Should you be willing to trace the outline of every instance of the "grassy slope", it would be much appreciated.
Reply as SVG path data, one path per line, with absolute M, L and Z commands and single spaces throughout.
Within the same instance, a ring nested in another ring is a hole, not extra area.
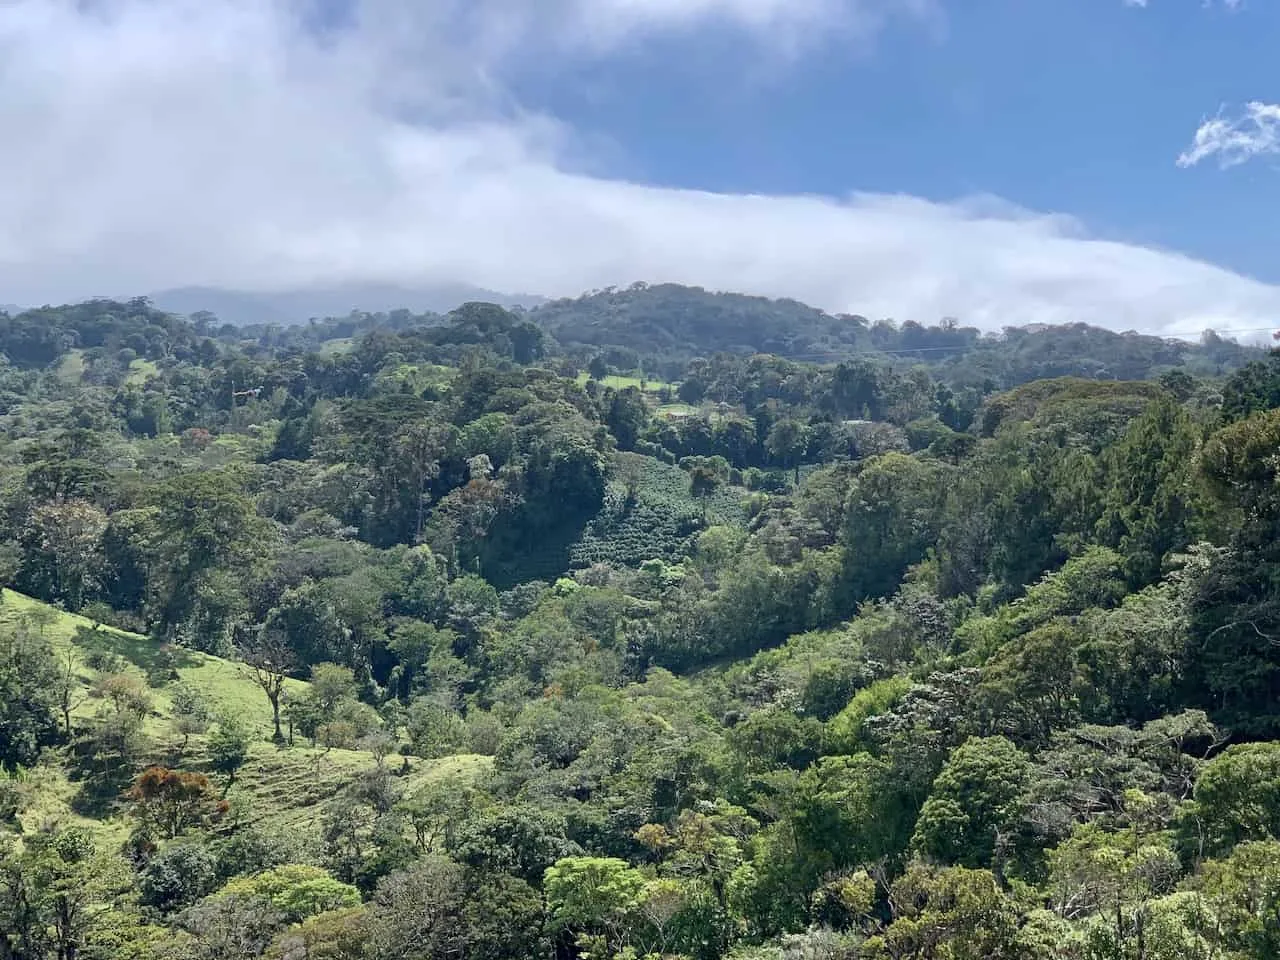
M 347 351 L 351 349 L 355 342 L 354 338 L 339 338 L 325 341 L 317 348 L 317 352 L 324 356 L 333 356 Z
M 361 751 L 312 749 L 301 744 L 284 750 L 268 742 L 272 728 L 269 702 L 240 665 L 198 652 L 180 651 L 177 671 L 182 681 L 201 691 L 219 713 L 230 713 L 248 724 L 254 735 L 250 757 L 229 792 L 244 821 L 262 823 L 312 838 L 319 827 L 323 803 L 362 773 L 376 766 L 372 755 Z M 77 811 L 80 788 L 60 763 L 48 762 L 25 774 L 29 802 L 20 819 L 27 832 L 48 823 L 78 823 L 89 828 L 106 844 L 123 842 L 131 826 L 126 812 L 120 804 L 94 817 Z M 91 648 L 74 643 L 77 627 L 93 627 L 90 621 L 10 590 L 4 590 L 0 614 L 0 626 L 16 623 L 23 615 L 42 608 L 53 611 L 54 619 L 43 631 L 60 656 L 73 649 L 78 659 L 79 691 L 72 721 L 85 724 L 93 718 L 102 702 L 90 694 L 100 674 L 83 663 Z M 179 755 L 179 739 L 170 722 L 171 699 L 166 687 L 152 688 L 153 709 L 144 726 L 153 746 L 145 760 L 198 771 L 207 766 L 204 736 L 192 737 L 185 752 Z M 142 636 L 103 626 L 94 633 L 94 644 L 124 658 L 127 670 L 142 676 L 159 655 L 158 644 Z M 491 757 L 463 755 L 432 761 L 411 758 L 409 774 L 400 780 L 407 793 L 433 778 L 452 775 L 475 777 L 490 769 Z M 385 760 L 390 769 L 400 770 L 403 757 L 393 754 Z M 305 683 L 290 681 L 294 693 L 305 690 Z
M 82 381 L 85 369 L 84 350 L 78 348 L 70 351 L 58 362 L 57 375 L 63 382 L 75 384 Z M 131 363 L 124 383 L 142 385 L 149 378 L 158 374 L 159 370 L 156 362 L 142 358 L 136 358 Z
M 141 385 L 145 383 L 147 379 L 158 374 L 158 365 L 153 361 L 141 358 L 136 358 L 131 363 L 125 380 L 126 384 L 134 384 Z
M 241 666 L 219 658 L 192 651 L 180 650 L 177 654 L 177 671 L 181 680 L 200 690 L 218 712 L 231 713 L 249 725 L 257 734 L 268 735 L 271 730 L 271 711 L 265 696 Z M 93 646 L 72 643 L 78 627 L 92 628 L 94 624 L 86 618 L 57 609 L 10 590 L 4 590 L 0 616 L 0 625 L 14 623 L 25 614 L 40 608 L 51 610 L 56 618 L 43 632 L 60 656 L 73 649 L 79 661 L 77 674 L 81 682 L 80 702 L 72 717 L 87 718 L 95 714 L 99 703 L 89 695 L 100 674 L 83 663 Z M 94 645 L 117 654 L 126 661 L 126 670 L 142 677 L 160 656 L 159 644 L 145 637 L 103 626 L 94 632 Z M 165 688 L 152 689 L 154 708 L 146 729 L 154 736 L 168 735 L 167 718 L 172 704 Z M 305 688 L 305 684 L 293 683 L 294 690 Z
M 633 387 L 640 388 L 650 394 L 657 394 L 665 388 L 674 388 L 676 385 L 655 379 L 643 379 L 639 377 L 619 375 L 608 375 L 601 381 L 602 385 L 617 390 Z M 579 374 L 576 382 L 584 386 L 591 379 L 590 374 L 584 372 Z
M 57 367 L 57 375 L 64 383 L 80 383 L 84 372 L 84 349 L 72 349 L 62 357 Z

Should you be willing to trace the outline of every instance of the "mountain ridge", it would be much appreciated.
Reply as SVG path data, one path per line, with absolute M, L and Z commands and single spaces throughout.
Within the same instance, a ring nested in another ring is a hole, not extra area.
M 304 323 L 313 318 L 344 316 L 353 311 L 374 313 L 405 309 L 421 313 L 445 313 L 468 301 L 486 301 L 509 307 L 532 307 L 542 302 L 542 298 L 529 295 L 511 295 L 463 284 L 444 284 L 419 287 L 385 284 L 351 284 L 328 287 L 298 288 L 260 292 L 214 287 L 194 286 L 171 288 L 150 294 L 149 299 L 162 311 L 189 316 L 202 310 L 212 313 L 222 321 L 242 326 Z

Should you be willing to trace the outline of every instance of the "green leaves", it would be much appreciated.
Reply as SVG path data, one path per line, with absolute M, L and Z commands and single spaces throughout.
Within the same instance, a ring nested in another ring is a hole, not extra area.
M 288 923 L 297 923 L 327 911 L 356 906 L 361 902 L 358 890 L 354 887 L 336 880 L 320 867 L 292 864 L 274 868 L 252 876 L 233 880 L 218 892 L 218 896 L 247 896 L 267 900 Z
M 1029 759 L 1004 737 L 970 738 L 955 750 L 934 782 L 932 791 L 921 812 L 910 844 L 915 852 L 948 863 L 974 867 L 990 865 L 1002 851 L 1022 813 L 1022 792 L 1030 772 Z
M 53 743 L 57 736 L 55 693 L 59 673 L 57 661 L 48 642 L 27 628 L 0 625 L 0 768 L 34 765 L 42 747 Z
M 844 537 L 846 590 L 851 604 L 873 597 L 887 595 L 895 589 L 909 566 L 923 559 L 928 548 L 937 541 L 946 486 L 947 469 L 939 463 L 921 460 L 898 453 L 890 453 L 869 462 L 858 476 L 848 496 Z
M 596 857 L 570 857 L 559 861 L 547 870 L 543 882 L 548 914 L 552 928 L 581 935 L 602 937 L 610 950 L 617 951 L 626 941 L 628 930 L 638 923 L 648 884 L 644 876 L 621 859 Z
M 1240 842 L 1280 838 L 1280 743 L 1256 743 L 1233 746 L 1205 764 L 1196 781 L 1194 793 L 1194 805 L 1187 815 L 1195 824 L 1207 851 L 1213 853 L 1227 853 Z
M 234 780 L 236 774 L 248 759 L 250 739 L 248 729 L 237 719 L 229 715 L 223 715 L 207 736 L 207 746 L 211 767 L 216 771 L 227 776 L 228 784 Z
M 1190 886 L 1203 897 L 1207 911 L 1217 922 L 1213 931 L 1228 949 L 1239 951 L 1239 956 L 1255 960 L 1280 955 L 1280 841 L 1268 840 L 1241 843 L 1223 860 L 1206 862 Z

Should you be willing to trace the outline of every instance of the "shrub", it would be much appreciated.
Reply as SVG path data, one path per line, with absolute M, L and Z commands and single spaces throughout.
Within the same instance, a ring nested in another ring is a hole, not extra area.
M 154 855 L 140 872 L 138 881 L 141 902 L 167 913 L 177 910 L 196 902 L 210 893 L 215 887 L 217 879 L 216 859 L 210 850 L 201 845 L 186 843 L 169 847 Z

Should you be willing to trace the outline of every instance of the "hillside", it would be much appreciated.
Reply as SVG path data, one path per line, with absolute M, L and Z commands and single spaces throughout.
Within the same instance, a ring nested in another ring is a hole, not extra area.
M 1194 343 L 1133 333 L 1118 333 L 1082 324 L 1017 328 L 985 333 L 942 318 L 933 327 L 858 316 L 834 316 L 800 303 L 671 285 L 637 285 L 629 288 L 608 290 L 543 304 L 531 312 L 530 317 L 570 350 L 607 348 L 652 361 L 654 370 L 663 369 L 661 361 L 682 362 L 719 353 L 761 353 L 816 363 L 836 363 L 860 355 L 880 355 L 908 365 L 918 364 L 941 370 L 943 376 L 967 384 L 989 379 L 1004 388 L 1045 377 L 1069 375 L 1110 379 L 1139 379 L 1158 375 L 1168 368 L 1187 367 L 1201 374 L 1220 375 L 1263 355 L 1264 351 L 1211 336 Z
M 606 291 L 547 303 L 533 311 L 534 320 L 565 345 L 607 346 L 628 349 L 642 355 L 686 358 L 720 352 L 772 353 L 787 357 L 827 353 L 849 353 L 872 344 L 863 318 L 837 318 L 800 303 L 665 284 Z
M 150 732 L 169 735 L 164 726 L 173 709 L 167 689 L 178 683 L 196 687 L 207 697 L 215 714 L 232 714 L 249 726 L 255 736 L 269 736 L 271 729 L 271 709 L 262 691 L 251 679 L 244 665 L 192 650 L 164 646 L 144 636 L 111 627 L 45 604 L 7 588 L 0 604 L 0 625 L 9 630 L 24 622 L 34 624 L 39 635 L 49 641 L 61 660 L 69 654 L 75 659 L 75 688 L 71 697 L 79 704 L 72 712 L 73 719 L 89 719 L 96 708 L 92 691 L 107 672 L 130 675 L 145 683 L 151 677 L 165 680 L 152 689 L 153 706 L 146 719 Z M 289 687 L 297 693 L 305 690 L 305 683 L 293 680 Z
M 73 729 L 94 726 L 109 711 L 113 682 L 120 676 L 132 678 L 149 702 L 139 731 L 151 744 L 134 763 L 180 764 L 185 770 L 214 772 L 210 764 L 208 733 L 198 731 L 185 736 L 177 720 L 184 713 L 175 703 L 183 690 L 197 691 L 209 708 L 209 719 L 232 718 L 246 728 L 248 755 L 224 796 L 233 806 L 237 823 L 245 828 L 289 832 L 298 843 L 319 843 L 325 804 L 381 763 L 400 767 L 405 761 L 393 748 L 380 762 L 368 751 L 334 748 L 282 750 L 269 743 L 273 720 L 269 703 L 245 665 L 187 649 L 168 650 L 148 638 L 73 615 L 7 589 L 0 607 L 0 631 L 30 628 L 53 646 L 60 667 L 70 676 L 66 694 Z M 86 827 L 102 843 L 124 843 L 132 823 L 127 804 L 113 791 L 129 781 L 73 762 L 66 768 L 44 765 L 21 777 L 22 808 L 15 821 L 26 834 L 56 825 Z M 400 781 L 409 792 L 441 779 L 472 778 L 485 769 L 489 758 L 460 755 L 436 762 L 415 763 Z M 299 700 L 308 695 L 307 683 L 288 679 L 286 695 Z
M 672 289 L 615 293 L 641 312 L 594 328 L 601 342 L 571 346 L 534 314 L 473 302 L 445 316 L 364 314 L 287 329 L 217 327 L 168 315 L 142 300 L 50 307 L 0 325 L 0 732 L 0 958 L 10 960 L 392 960 L 467 956 L 490 960 L 961 960 L 1270 960 L 1280 852 L 1280 496 L 1280 358 L 1211 338 L 1192 346 L 1077 327 L 1005 332 L 924 364 L 883 352 L 890 338 L 969 337 L 964 331 L 837 322 L 882 345 L 834 362 L 747 352 L 680 357 L 752 311 L 760 331 L 798 329 L 805 308 Z M 628 324 L 644 320 L 677 334 L 656 366 L 636 356 Z

